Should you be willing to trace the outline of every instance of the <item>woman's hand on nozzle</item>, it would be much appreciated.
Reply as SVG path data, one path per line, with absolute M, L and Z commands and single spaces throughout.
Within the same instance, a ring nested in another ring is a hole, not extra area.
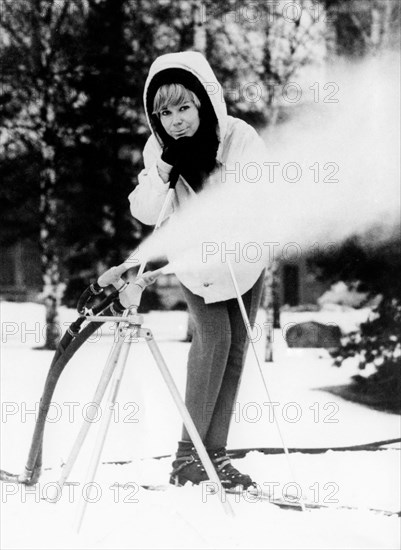
M 180 163 L 180 160 L 186 156 L 189 152 L 190 146 L 192 142 L 191 137 L 184 136 L 176 140 L 171 140 L 164 148 L 162 153 L 161 158 L 164 162 L 172 166 L 175 166 Z

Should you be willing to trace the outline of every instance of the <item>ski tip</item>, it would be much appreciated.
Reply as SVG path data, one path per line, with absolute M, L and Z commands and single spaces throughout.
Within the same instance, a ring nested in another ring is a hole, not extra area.
M 12 474 L 4 470 L 0 470 L 0 481 L 12 483 L 21 483 L 20 479 L 20 476 L 16 474 Z

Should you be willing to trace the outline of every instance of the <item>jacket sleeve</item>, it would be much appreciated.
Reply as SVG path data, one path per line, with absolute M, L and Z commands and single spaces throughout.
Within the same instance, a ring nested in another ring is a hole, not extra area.
M 222 181 L 235 183 L 244 182 L 254 183 L 264 181 L 266 173 L 266 163 L 268 159 L 268 155 L 266 145 L 254 128 L 245 122 L 239 119 L 232 119 L 234 122 L 227 136 L 222 160 Z
M 263 167 L 268 158 L 266 145 L 260 136 L 254 128 L 248 125 L 245 141 L 243 145 L 242 158 L 242 163 L 246 162 L 251 163 L 251 167 L 252 167 L 252 163 L 256 163 L 253 166 L 256 169 L 260 169 L 263 173 Z
M 164 183 L 159 175 L 157 167 L 157 162 L 161 156 L 161 150 L 154 136 L 150 136 L 144 148 L 143 154 L 144 162 L 144 169 L 138 174 L 138 184 L 128 197 L 130 204 L 130 210 L 133 216 L 146 225 L 155 225 L 167 194 L 169 187 L 169 183 Z M 166 213 L 166 217 L 170 215 L 172 211 L 171 205 L 169 209 Z

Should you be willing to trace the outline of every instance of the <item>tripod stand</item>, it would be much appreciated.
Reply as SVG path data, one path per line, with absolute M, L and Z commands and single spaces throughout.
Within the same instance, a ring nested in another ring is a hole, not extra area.
M 126 309 L 121 315 L 100 317 L 91 315 L 86 316 L 88 321 L 101 323 L 109 321 L 117 322 L 117 339 L 115 339 L 92 401 L 98 407 L 101 403 L 107 388 L 110 383 L 110 388 L 106 406 L 93 452 L 87 474 L 87 483 L 93 482 L 98 468 L 121 382 L 132 343 L 140 337 L 145 340 L 160 372 L 175 403 L 202 463 L 210 480 L 215 483 L 225 512 L 229 515 L 233 515 L 232 509 L 225 497 L 224 489 L 213 465 L 164 359 L 150 329 L 142 327 L 143 317 L 137 311 L 144 288 L 153 282 L 162 270 L 146 273 L 137 278 L 134 283 L 129 285 L 125 284 L 121 290 L 120 301 Z M 61 489 L 66 481 L 75 463 L 89 430 L 90 426 L 96 415 L 94 410 L 84 421 L 66 463 L 63 468 L 58 484 Z M 82 525 L 87 503 L 90 497 L 84 500 L 79 516 L 78 531 Z

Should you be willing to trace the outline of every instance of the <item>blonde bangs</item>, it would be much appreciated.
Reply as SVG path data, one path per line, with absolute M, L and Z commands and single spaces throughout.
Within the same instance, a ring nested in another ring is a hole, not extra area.
M 196 95 L 191 91 L 187 89 L 181 84 L 172 83 L 174 84 L 166 84 L 161 86 L 156 92 L 153 103 L 153 114 L 159 115 L 161 111 L 162 111 L 170 106 L 178 106 L 188 101 L 192 101 L 198 109 L 200 106 L 200 102 Z

